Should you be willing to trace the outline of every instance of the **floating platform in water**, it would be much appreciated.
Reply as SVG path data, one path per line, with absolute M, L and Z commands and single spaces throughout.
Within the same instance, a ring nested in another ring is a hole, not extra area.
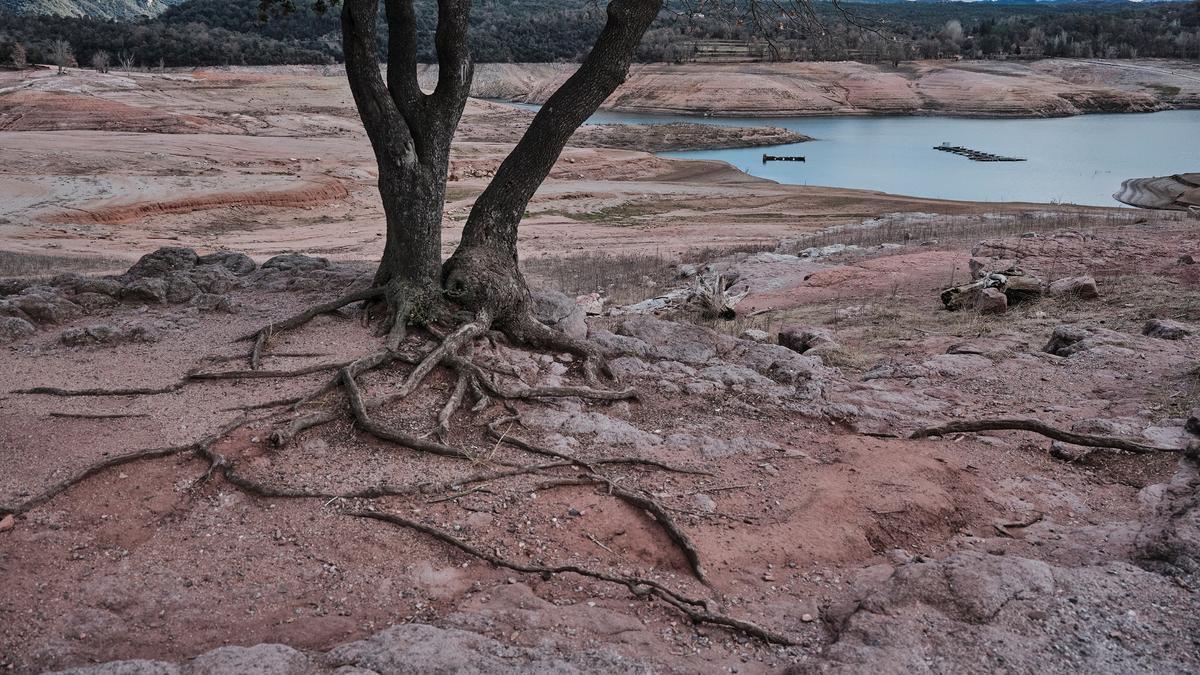
M 768 162 L 777 161 L 805 162 L 806 160 L 805 156 L 776 156 L 767 154 L 763 154 L 762 161 L 764 164 Z
M 960 146 L 951 145 L 947 143 L 942 144 L 933 148 L 936 150 L 947 152 L 965 157 L 973 161 L 984 162 L 1014 162 L 1027 161 L 1023 158 L 1009 157 L 980 151 Z

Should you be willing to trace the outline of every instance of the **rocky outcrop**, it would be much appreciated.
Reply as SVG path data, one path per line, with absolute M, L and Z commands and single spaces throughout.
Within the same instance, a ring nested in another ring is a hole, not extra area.
M 1168 176 L 1128 179 L 1123 182 L 1120 190 L 1113 195 L 1116 200 L 1132 206 L 1149 209 L 1175 210 L 1200 212 L 1200 173 L 1187 173 Z
M 236 673 L 252 673 L 256 675 L 314 675 L 335 673 L 339 675 L 410 675 L 469 673 L 494 673 L 500 675 L 539 673 L 562 675 L 602 672 L 635 674 L 655 672 L 649 665 L 636 663 L 607 652 L 582 651 L 560 654 L 551 648 L 528 649 L 509 645 L 475 632 L 415 623 L 390 628 L 365 639 L 344 644 L 324 653 L 306 653 L 282 644 L 262 644 L 248 647 L 228 646 L 208 651 L 184 663 L 142 660 L 119 661 L 59 671 L 58 675 L 222 675 Z

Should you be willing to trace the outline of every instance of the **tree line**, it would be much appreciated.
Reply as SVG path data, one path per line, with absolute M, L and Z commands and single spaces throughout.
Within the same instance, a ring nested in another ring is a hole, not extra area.
M 1200 0 L 1132 6 L 1128 3 L 1049 4 L 927 3 L 813 5 L 816 22 L 796 25 L 781 18 L 771 29 L 698 13 L 664 10 L 647 33 L 636 54 L 639 61 L 685 61 L 698 58 L 697 45 L 720 39 L 763 47 L 755 52 L 786 60 L 823 60 L 898 61 L 919 58 L 1014 58 L 1064 57 L 1085 58 L 1200 58 Z M 0 9 L 0 61 L 51 63 L 57 41 L 69 43 L 80 64 L 90 64 L 95 53 L 132 56 L 137 65 L 175 67 L 229 65 L 330 64 L 343 61 L 337 12 L 317 13 L 304 3 L 292 12 L 261 16 L 259 0 L 190 0 L 154 18 L 135 22 L 6 14 Z M 471 50 L 477 62 L 576 62 L 584 58 L 605 20 L 603 9 L 584 0 L 479 0 L 471 10 Z M 436 18 L 433 0 L 418 0 L 417 52 L 420 62 L 435 62 L 433 42 Z M 377 39 L 381 59 L 386 53 L 387 27 L 382 24 Z

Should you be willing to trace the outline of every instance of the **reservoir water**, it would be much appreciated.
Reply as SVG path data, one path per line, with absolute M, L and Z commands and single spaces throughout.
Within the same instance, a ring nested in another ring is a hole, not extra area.
M 867 189 L 902 195 L 977 201 L 1017 201 L 1119 206 L 1112 196 L 1124 179 L 1200 171 L 1200 109 L 1138 114 L 1106 114 L 1047 119 L 1009 119 L 906 117 L 713 118 L 646 115 L 600 112 L 589 123 L 655 124 L 685 122 L 732 126 L 774 126 L 795 130 L 818 140 L 799 144 L 746 149 L 662 153 L 670 157 L 723 160 L 750 174 L 784 183 Z M 943 142 L 1001 155 L 1025 158 L 1025 162 L 978 162 L 932 149 Z M 773 155 L 805 155 L 807 162 L 762 163 L 763 150 Z

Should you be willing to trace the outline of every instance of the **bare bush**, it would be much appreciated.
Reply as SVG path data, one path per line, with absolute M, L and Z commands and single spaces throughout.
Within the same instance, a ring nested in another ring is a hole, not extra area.
M 25 47 L 19 42 L 13 44 L 10 54 L 10 57 L 13 64 L 16 68 L 21 69 L 25 68 L 27 65 L 27 55 Z
M 109 67 L 111 60 L 110 54 L 104 50 L 97 50 L 93 55 L 91 61 L 94 70 L 101 73 L 106 73 L 109 71 Z
M 72 66 L 76 65 L 75 57 L 70 43 L 65 40 L 57 39 L 51 44 L 50 54 L 51 62 L 58 66 L 58 73 L 62 74 L 66 72 L 66 68 Z
M 125 72 L 132 72 L 136 66 L 135 56 L 132 52 L 126 51 L 118 52 L 118 64 L 121 70 Z

